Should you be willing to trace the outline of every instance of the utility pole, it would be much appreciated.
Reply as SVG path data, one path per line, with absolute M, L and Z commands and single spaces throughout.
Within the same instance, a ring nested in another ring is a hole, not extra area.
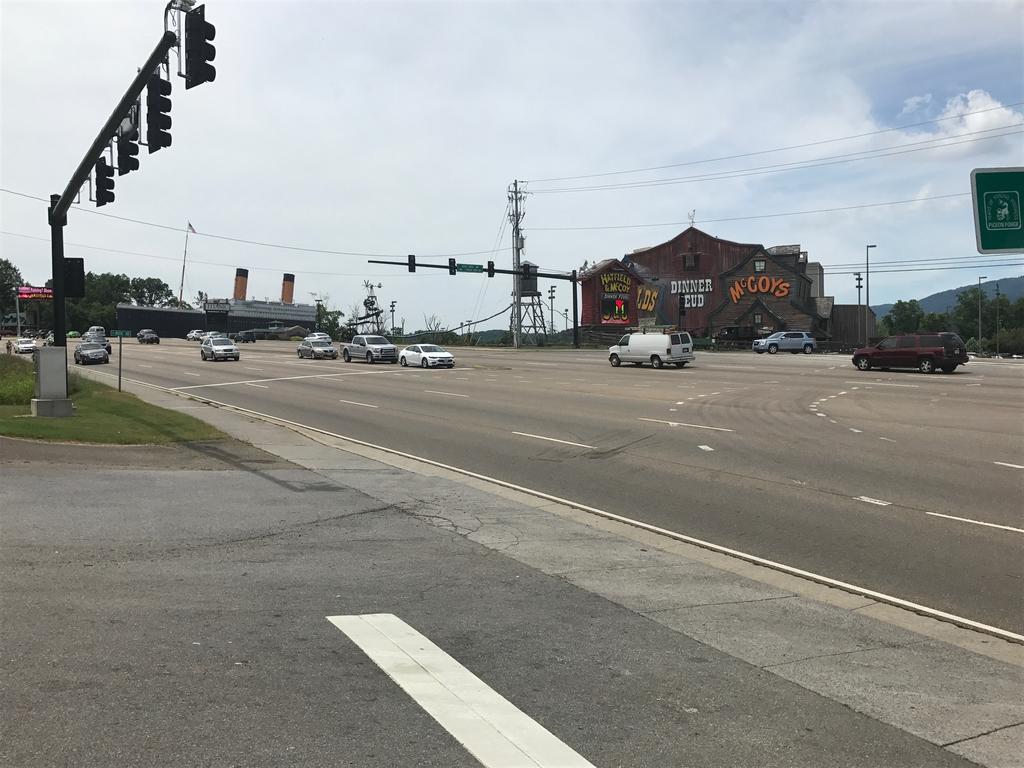
M 861 343 L 862 333 L 862 326 L 866 328 L 866 313 L 861 310 L 861 301 L 862 277 L 860 272 L 854 273 L 856 279 L 858 316 L 857 329 L 857 342 L 859 346 L 864 346 L 867 342 Z
M 551 330 L 553 335 L 557 332 L 555 326 L 555 312 L 553 308 L 556 289 L 554 285 L 549 286 L 550 315 L 551 321 Z
M 521 333 L 522 323 L 521 300 L 522 293 L 520 273 L 521 253 L 523 242 L 520 226 L 524 214 L 521 209 L 521 205 L 524 195 L 520 192 L 518 180 L 514 180 L 509 190 L 509 200 L 511 204 L 510 219 L 513 229 L 512 233 L 513 239 L 513 290 L 512 339 L 514 348 L 519 348 L 521 344 Z
M 395 331 L 395 314 L 396 306 L 397 302 L 393 300 L 390 303 L 391 325 L 391 334 L 394 335 Z
M 17 290 L 17 286 L 15 286 L 15 297 L 17 336 L 20 339 L 22 335 L 21 321 L 20 302 L 19 294 Z
M 982 326 L 982 308 L 983 292 L 981 284 L 982 280 L 987 279 L 987 276 L 978 276 L 978 322 L 977 341 L 978 351 L 981 352 Z
M 995 289 L 996 296 L 995 315 L 995 352 L 998 358 L 1000 350 L 999 347 L 999 335 L 1000 331 L 999 320 L 999 303 L 1000 297 L 999 284 L 996 282 Z
M 872 243 L 871 245 L 866 245 L 865 252 L 865 292 L 864 329 L 865 345 L 867 342 L 867 316 L 870 309 L 870 274 L 869 263 L 870 249 L 878 247 Z

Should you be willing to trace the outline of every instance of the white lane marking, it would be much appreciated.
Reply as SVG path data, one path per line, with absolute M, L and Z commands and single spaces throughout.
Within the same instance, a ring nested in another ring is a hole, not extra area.
M 513 431 L 512 434 L 547 441 L 573 446 L 593 450 L 594 446 L 559 439 L 521 432 Z
M 980 383 L 970 383 L 965 386 L 972 387 L 979 387 L 983 385 Z
M 858 497 L 852 497 L 856 500 L 862 501 L 868 503 L 874 504 L 880 506 L 890 506 L 891 502 L 886 501 L 864 496 L 860 496 Z
M 467 377 L 456 377 L 455 376 L 456 380 L 465 381 L 470 381 L 471 379 Z
M 246 383 L 246 386 L 254 387 L 259 388 L 269 388 L 268 386 L 260 384 L 252 383 Z
M 822 417 L 827 417 L 827 414 L 823 413 L 819 411 L 816 411 L 816 415 Z
M 884 437 L 880 437 L 879 439 L 883 441 L 892 442 L 896 442 L 895 440 L 890 438 Z
M 859 390 L 859 387 L 855 386 L 851 388 L 853 389 L 851 390 Z
M 849 428 L 851 432 L 856 433 L 862 433 L 862 430 L 861 430 L 854 428 L 850 427 L 852 428 Z
M 832 396 L 828 396 L 828 399 L 833 399 L 837 396 L 835 395 L 830 395 Z
M 344 400 L 338 400 L 338 402 L 359 406 L 373 408 L 379 408 L 379 405 L 368 404 L 354 401 Z
M 833 419 L 829 419 L 830 423 L 835 424 L 839 423 L 837 421 Z
M 1001 529 L 1020 533 L 1024 533 L 1024 529 L 1014 527 L 1005 525 L 991 523 L 965 518 L 940 513 L 926 512 L 927 515 L 950 519 L 962 522 Z
M 196 385 L 171 388 L 176 391 L 203 388 L 231 386 L 242 384 L 285 381 L 312 379 L 329 378 L 359 375 L 366 375 L 372 373 L 371 371 L 328 374 L 315 374 L 296 376 L 234 381 L 201 385 Z M 190 375 L 199 376 L 199 374 L 194 374 L 187 372 L 181 372 Z
M 365 615 L 327 616 L 327 620 L 337 627 L 407 694 L 459 742 L 486 768 L 520 766 L 524 768 L 594 768 L 594 766 L 499 694 L 421 633 L 393 614 L 369 614 Z
M 458 397 L 469 398 L 469 395 L 449 392 L 428 390 L 424 390 L 425 393 L 429 393 L 450 396 L 454 396 Z
M 720 392 L 713 392 L 712 391 L 711 396 L 715 396 L 720 394 Z
M 735 432 L 731 429 L 702 425 L 699 425 L 662 420 L 657 419 L 641 418 L 637 419 L 641 421 L 660 423 L 675 427 L 679 426 L 725 432 Z
M 847 393 L 847 391 L 841 391 L 837 394 L 840 395 L 846 395 Z
M 698 445 L 698 448 L 704 451 L 709 452 L 713 452 L 714 450 L 713 448 L 707 445 Z
M 994 464 L 1010 468 L 1020 469 L 1024 469 L 1024 466 L 1016 464 L 1008 463 L 1007 462 L 993 461 Z
M 872 386 L 889 386 L 896 387 L 915 388 L 919 388 L 919 385 L 908 384 L 890 383 L 876 381 L 872 383 Z M 847 381 L 843 383 L 852 384 L 857 382 L 853 382 Z
M 139 367 L 148 369 L 154 367 L 150 365 L 140 364 L 139 363 Z
M 677 412 L 678 410 L 678 408 L 669 408 L 669 411 L 672 412 Z
M 261 373 L 264 369 L 263 368 L 253 367 L 243 366 L 245 370 L 256 371 L 260 371 Z
M 602 518 L 625 523 L 650 532 L 773 569 L 902 608 L 966 628 L 978 631 L 1013 642 L 1024 643 L 1024 635 L 881 592 L 711 542 L 562 497 L 420 456 L 251 409 L 135 379 L 125 379 L 129 383 L 188 398 L 199 402 L 259 418 L 268 422 L 305 429 L 349 443 L 418 462 L 577 509 Z M 91 371 L 96 375 L 114 379 L 116 374 Z

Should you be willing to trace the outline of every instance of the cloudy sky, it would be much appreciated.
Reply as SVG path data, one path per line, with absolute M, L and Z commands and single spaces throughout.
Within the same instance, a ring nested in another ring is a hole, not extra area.
M 249 294 L 277 298 L 283 271 L 296 272 L 296 299 L 327 293 L 331 304 L 347 311 L 370 278 L 413 327 L 433 312 L 451 325 L 497 312 L 508 304 L 511 283 L 506 279 L 370 265 L 365 254 L 458 256 L 461 262 L 511 264 L 511 238 L 505 222 L 506 190 L 512 179 L 526 180 L 525 257 L 546 269 L 565 270 L 668 240 L 683 229 L 692 210 L 699 228 L 726 239 L 770 245 L 798 243 L 827 268 L 825 291 L 844 303 L 857 300 L 850 265 L 874 242 L 871 303 L 921 296 L 978 279 L 1022 274 L 1024 258 L 979 257 L 975 247 L 968 178 L 972 167 L 1024 166 L 1024 4 L 1017 2 L 644 2 L 459 2 L 243 2 L 210 0 L 206 18 L 217 26 L 217 80 L 187 92 L 174 78 L 172 147 L 141 158 L 141 171 L 116 179 L 116 202 L 101 211 L 145 223 L 100 216 L 87 200 L 69 213 L 67 255 L 85 257 L 88 270 L 159 276 L 177 289 L 186 221 L 200 233 L 189 240 L 185 295 L 230 296 L 235 266 L 250 268 Z M 2 2 L 0 6 L 0 188 L 40 198 L 60 190 L 162 30 L 163 2 Z M 45 204 L 0 191 L 0 253 L 38 285 L 50 276 Z M 353 255 L 231 242 L 211 235 Z M 557 284 L 556 309 L 571 306 L 566 283 Z M 953 270 L 881 271 L 980 263 L 987 265 Z M 768 217 L 825 208 L 832 212 Z

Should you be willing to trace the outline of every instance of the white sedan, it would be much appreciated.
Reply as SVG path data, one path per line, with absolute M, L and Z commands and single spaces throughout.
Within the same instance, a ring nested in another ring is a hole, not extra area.
M 399 361 L 402 366 L 417 365 L 423 368 L 434 367 L 444 367 L 453 368 L 455 363 L 454 355 L 439 346 L 427 344 L 409 346 L 401 351 Z
M 21 354 L 26 353 L 30 354 L 35 352 L 36 346 L 33 339 L 25 338 L 19 338 L 15 341 L 14 350 L 16 354 Z

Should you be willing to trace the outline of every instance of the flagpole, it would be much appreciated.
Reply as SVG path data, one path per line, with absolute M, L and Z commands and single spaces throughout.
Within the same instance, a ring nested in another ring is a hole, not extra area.
M 182 305 L 183 291 L 187 254 L 187 248 L 188 238 L 190 227 L 187 223 L 186 231 L 181 278 L 179 290 L 179 309 Z

